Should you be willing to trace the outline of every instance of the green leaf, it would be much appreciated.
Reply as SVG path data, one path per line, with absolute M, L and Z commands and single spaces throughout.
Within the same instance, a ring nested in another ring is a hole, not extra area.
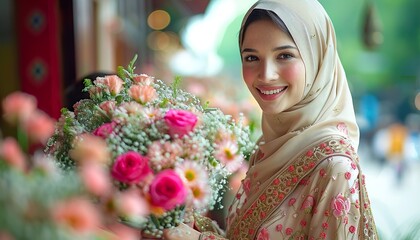
M 85 87 L 82 91 L 87 92 L 91 86 L 93 86 L 92 80 L 87 78 L 83 80 L 85 81 L 83 82 Z
M 159 107 L 163 108 L 168 104 L 169 100 L 166 98 L 162 99 L 164 100 L 159 104 Z
M 125 79 L 126 75 L 126 72 L 124 68 L 125 67 L 119 66 L 117 68 L 117 74 L 119 78 L 124 79 Z
M 161 227 L 160 226 L 160 223 L 158 219 L 157 217 L 156 219 L 156 216 L 152 214 L 151 216 L 150 214 L 150 218 L 153 223 L 156 227 L 157 228 Z
M 171 87 L 173 91 L 173 98 L 176 98 L 178 92 L 179 86 L 180 88 L 181 80 L 182 80 L 180 76 L 176 76 L 175 79 L 171 85 Z
M 128 72 L 129 70 L 130 75 L 133 75 L 134 73 L 135 67 L 134 65 L 138 57 L 138 56 L 136 53 L 135 55 L 131 61 L 130 62 L 127 68 Z
M 17 140 L 23 152 L 28 153 L 29 149 L 29 140 L 28 136 L 24 130 L 20 127 L 18 127 L 17 130 Z

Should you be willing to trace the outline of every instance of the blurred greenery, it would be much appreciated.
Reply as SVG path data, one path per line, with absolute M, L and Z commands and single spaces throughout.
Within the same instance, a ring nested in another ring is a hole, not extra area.
M 399 1 L 389 0 L 340 1 L 327 1 L 325 0 L 321 2 L 325 7 L 334 23 L 336 30 L 339 50 L 349 81 L 352 85 L 353 91 L 360 93 L 364 91 L 378 91 L 399 84 L 405 85 L 413 90 L 419 87 L 416 83 L 416 77 L 419 73 L 420 59 L 420 15 L 417 13 L 420 8 L 420 1 L 416 0 L 401 0 Z M 382 29 L 383 43 L 371 51 L 363 45 L 363 28 L 367 5 L 370 3 L 376 8 L 376 15 Z

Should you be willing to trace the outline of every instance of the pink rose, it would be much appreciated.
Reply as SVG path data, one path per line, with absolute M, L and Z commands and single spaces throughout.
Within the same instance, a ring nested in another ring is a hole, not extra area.
M 181 138 L 186 134 L 193 130 L 198 120 L 196 115 L 188 111 L 184 110 L 169 110 L 166 114 L 164 118 L 166 123 L 169 128 L 169 133 L 173 138 L 176 134 L 180 138 Z
M 350 202 L 348 198 L 345 198 L 341 193 L 334 197 L 331 203 L 331 207 L 333 211 L 333 213 L 335 217 L 339 217 L 347 215 L 350 209 Z
M 111 122 L 109 123 L 105 123 L 103 124 L 93 131 L 93 135 L 100 137 L 104 139 L 106 139 L 113 131 L 116 124 L 115 122 Z
M 112 167 L 111 173 L 114 178 L 119 181 L 126 183 L 138 183 L 148 175 L 151 174 L 151 170 L 148 164 L 149 159 L 147 157 L 143 156 L 137 152 L 129 151 L 117 157 Z
M 14 92 L 5 97 L 2 103 L 3 110 L 4 116 L 7 121 L 11 123 L 15 123 L 19 120 L 23 120 L 30 116 L 36 109 L 37 105 L 37 101 L 35 97 L 31 95 L 21 92 Z
M 184 203 L 186 199 L 187 194 L 187 190 L 184 185 L 182 180 L 178 174 L 174 170 L 168 169 L 157 174 L 155 178 L 151 184 L 149 190 L 152 204 L 155 206 L 164 208 L 166 210 L 171 210 L 176 206 Z

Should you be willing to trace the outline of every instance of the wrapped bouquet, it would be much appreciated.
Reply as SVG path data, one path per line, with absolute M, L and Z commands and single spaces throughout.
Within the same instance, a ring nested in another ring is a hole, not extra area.
M 90 98 L 81 100 L 74 105 L 74 112 L 63 109 L 54 134 L 48 141 L 46 151 L 51 157 L 55 158 L 62 169 L 69 170 L 86 166 L 91 162 L 101 162 L 113 179 L 113 186 L 118 189 L 117 193 L 130 191 L 147 204 L 149 211 L 147 215 L 131 216 L 117 215 L 122 222 L 142 230 L 145 234 L 160 237 L 164 228 L 169 228 L 191 220 L 193 214 L 201 214 L 218 205 L 227 186 L 226 178 L 238 169 L 243 161 L 249 157 L 255 146 L 250 137 L 250 132 L 241 119 L 235 120 L 218 109 L 210 108 L 202 104 L 198 98 L 179 88 L 179 78 L 169 85 L 162 81 L 146 74 L 135 74 L 134 68 L 135 57 L 126 68 L 118 67 L 118 75 L 109 75 L 91 80 L 85 79 L 85 91 L 89 92 Z M 109 195 L 98 197 L 98 201 L 108 201 L 107 206 L 112 206 Z

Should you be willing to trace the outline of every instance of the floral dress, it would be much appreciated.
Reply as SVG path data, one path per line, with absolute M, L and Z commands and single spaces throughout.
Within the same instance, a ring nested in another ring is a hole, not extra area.
M 352 157 L 344 155 L 335 155 L 321 161 L 306 175 L 297 182 L 288 195 L 284 196 L 280 205 L 276 206 L 272 212 L 254 209 L 254 215 L 261 216 L 262 222 L 251 221 L 251 226 L 259 226 L 257 230 L 244 233 L 244 229 L 233 229 L 235 220 L 238 216 L 242 206 L 246 201 L 251 189 L 249 175 L 242 181 L 242 185 L 235 197 L 234 201 L 229 210 L 227 221 L 229 239 L 255 239 L 259 240 L 272 239 L 377 239 L 376 230 L 371 212 L 368 198 L 366 192 L 364 176 L 360 172 L 358 164 Z M 201 235 L 200 239 L 225 239 L 217 235 L 208 232 Z M 264 194 L 260 196 L 259 201 L 267 201 L 269 196 Z

